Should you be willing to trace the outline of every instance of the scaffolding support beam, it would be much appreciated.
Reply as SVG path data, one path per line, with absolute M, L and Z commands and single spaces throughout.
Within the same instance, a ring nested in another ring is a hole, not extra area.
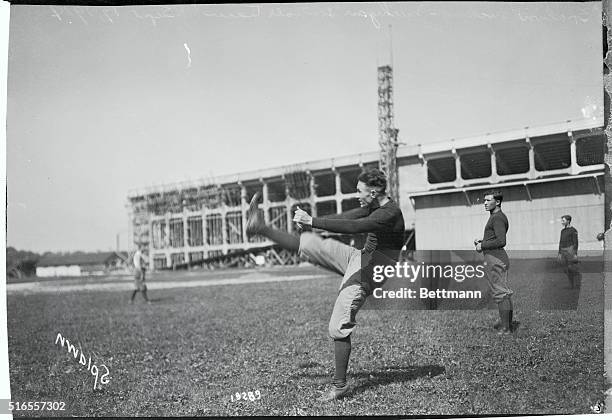
M 399 186 L 397 164 L 397 153 L 398 145 L 397 136 L 399 130 L 394 127 L 393 93 L 393 82 L 392 67 L 389 65 L 378 67 L 378 120 L 380 152 L 379 167 L 387 176 L 387 194 L 397 203 L 399 203 Z

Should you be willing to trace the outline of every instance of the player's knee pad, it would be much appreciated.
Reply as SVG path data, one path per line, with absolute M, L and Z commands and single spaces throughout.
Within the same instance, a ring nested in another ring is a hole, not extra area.
M 329 336 L 334 340 L 339 340 L 344 339 L 350 335 L 352 331 L 348 330 L 343 330 L 337 325 L 332 324 L 332 322 L 330 322 L 328 329 Z
M 350 335 L 354 329 L 356 325 L 353 319 L 349 320 L 337 319 L 332 316 L 328 326 L 328 331 L 329 335 L 332 339 L 337 340 L 343 339 Z

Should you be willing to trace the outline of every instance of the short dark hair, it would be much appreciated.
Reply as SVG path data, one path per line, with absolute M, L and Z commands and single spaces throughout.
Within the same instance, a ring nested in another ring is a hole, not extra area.
M 572 216 L 570 215 L 564 215 L 561 217 L 565 219 L 569 222 L 573 221 L 572 220 Z
M 386 193 L 387 182 L 385 173 L 377 168 L 373 167 L 365 168 L 362 172 L 358 177 L 358 181 L 362 182 L 366 185 L 371 188 L 375 188 L 378 192 L 382 193 Z
M 485 192 L 484 196 L 491 195 L 493 196 L 494 200 L 499 201 L 501 205 L 502 201 L 503 203 L 503 195 L 501 191 L 497 190 L 490 190 Z

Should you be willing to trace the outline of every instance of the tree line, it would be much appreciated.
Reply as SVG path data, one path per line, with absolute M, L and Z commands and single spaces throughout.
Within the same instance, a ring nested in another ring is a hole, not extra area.
M 22 250 L 18 250 L 13 247 L 7 247 L 6 252 L 6 261 L 7 277 L 12 278 L 18 278 L 32 276 L 36 275 L 36 267 L 38 262 L 42 257 L 51 256 L 74 256 L 86 254 L 87 253 L 82 251 L 68 252 L 47 252 L 40 254 L 34 252 Z

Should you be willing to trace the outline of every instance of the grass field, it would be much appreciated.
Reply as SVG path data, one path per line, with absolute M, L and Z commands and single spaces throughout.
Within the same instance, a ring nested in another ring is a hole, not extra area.
M 521 326 L 512 336 L 498 337 L 491 328 L 497 311 L 393 311 L 363 310 L 358 317 L 349 372 L 352 389 L 348 398 L 323 405 L 315 400 L 328 384 L 333 373 L 332 343 L 327 334 L 327 324 L 336 292 L 337 276 L 312 267 L 155 274 L 149 280 L 149 294 L 154 303 L 129 305 L 129 282 L 107 281 L 108 289 L 65 292 L 8 291 L 9 354 L 12 401 L 65 401 L 67 411 L 17 412 L 13 415 L 146 416 L 309 415 L 393 415 L 556 414 L 590 413 L 590 406 L 604 400 L 603 337 L 603 292 L 601 274 L 584 274 L 577 310 L 540 310 L 537 282 L 544 281 L 566 286 L 562 273 L 550 273 L 536 280 L 527 263 L 511 270 L 511 280 L 515 293 L 515 312 Z M 98 366 L 105 364 L 110 371 L 110 382 L 94 392 L 94 377 L 66 349 L 55 343 L 57 333 L 74 343 Z M 208 281 L 222 278 L 265 279 L 269 282 L 155 289 L 157 285 L 180 281 Z M 231 401 L 232 394 L 248 392 L 260 392 L 261 398 L 255 401 Z M 272 281 L 293 276 L 304 276 L 300 281 Z M 79 279 L 80 284 L 92 284 L 100 280 Z

